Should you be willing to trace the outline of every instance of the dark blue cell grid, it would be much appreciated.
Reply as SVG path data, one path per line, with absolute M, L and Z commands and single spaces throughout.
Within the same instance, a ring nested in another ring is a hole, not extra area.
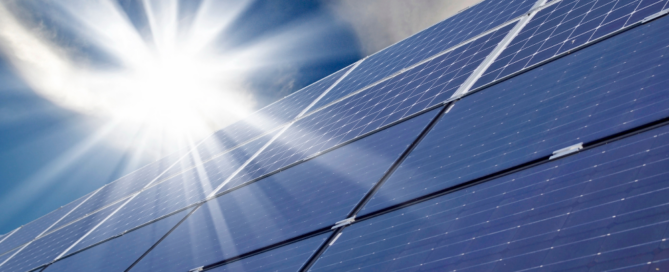
M 363 211 L 370 212 L 426 194 L 444 189 L 537 159 L 549 156 L 553 151 L 582 142 L 589 142 L 669 116 L 669 57 L 667 49 L 669 42 L 669 18 L 663 18 L 626 32 L 516 77 L 466 97 L 456 103 L 450 112 L 446 114 L 380 189 Z M 644 37 L 657 37 L 650 40 Z
M 294 93 L 261 109 L 247 117 L 217 132 L 198 145 L 197 149 L 202 159 L 207 159 L 239 145 L 249 140 L 270 132 L 279 126 L 288 122 L 295 118 L 326 90 L 340 78 L 352 66 L 349 66 L 322 79 Z
M 321 257 L 310 271 L 571 271 L 608 271 L 625 268 L 629 271 L 654 271 L 668 268 L 669 250 L 669 200 L 666 196 L 669 188 L 669 126 L 654 130 L 480 184 L 357 223 L 343 230 L 342 235 Z
M 391 165 L 419 134 L 421 129 L 413 124 L 414 119 L 339 148 L 281 172 L 227 193 L 202 205 L 142 260 L 135 266 L 134 271 L 183 271 L 229 259 L 248 252 L 317 230 L 333 226 L 335 222 L 345 219 L 355 206 L 372 187 L 381 178 Z
M 325 105 L 395 73 L 401 70 L 448 49 L 517 17 L 528 11 L 535 4 L 536 0 L 486 0 L 455 15 L 433 26 L 368 57 L 326 95 L 323 99 L 318 102 L 314 109 Z
M 218 267 L 208 270 L 210 272 L 230 272 L 234 271 L 255 272 L 265 272 L 284 271 L 289 272 L 298 271 L 315 252 L 327 239 L 332 233 L 327 233 L 313 237 L 256 255 Z
M 74 243 L 102 221 L 109 215 L 118 208 L 119 204 L 115 204 L 103 210 L 83 218 L 47 235 L 40 238 L 28 244 L 23 248 L 16 255 L 0 266 L 0 271 L 27 271 L 46 264 L 50 262 L 63 253 Z
M 8 235 L 0 244 L 0 254 L 1 254 L 18 247 L 36 238 L 41 234 L 45 234 L 49 231 L 54 230 L 53 225 L 59 221 L 64 216 L 71 211 L 87 198 L 88 198 L 90 194 L 78 199 L 64 206 L 21 227 L 15 231 L 6 235 Z
M 338 132 L 335 128 L 341 124 L 331 122 L 321 119 L 325 116 L 315 117 L 316 118 L 308 117 L 297 122 L 282 134 L 250 163 L 245 168 L 243 172 L 235 176 L 231 181 L 229 186 L 234 186 L 260 177 L 267 174 L 295 163 L 358 137 L 374 130 L 368 128 L 347 132 Z M 409 134 L 419 130 L 432 120 L 439 110 L 437 109 L 418 116 L 416 121 L 410 121 L 411 125 L 402 125 Z M 324 133 L 327 129 L 329 133 Z
M 96 211 L 129 196 L 134 193 L 138 192 L 152 181 L 158 178 L 158 176 L 172 166 L 182 157 L 185 151 L 176 152 L 127 175 L 111 183 L 106 185 L 100 189 L 81 205 L 64 218 L 54 227 L 56 228 Z
M 89 271 L 110 272 L 124 271 L 180 221 L 183 219 L 190 210 L 190 209 L 176 214 L 146 226 L 80 252 L 62 259 L 48 266 L 44 271 L 49 272 Z
M 539 11 L 475 84 L 473 88 L 480 86 L 505 77 L 511 74 L 592 41 L 642 20 L 646 17 L 660 11 L 666 7 L 668 0 L 610 0 L 604 1 L 592 0 L 568 1 L 564 0 L 556 3 L 549 7 Z

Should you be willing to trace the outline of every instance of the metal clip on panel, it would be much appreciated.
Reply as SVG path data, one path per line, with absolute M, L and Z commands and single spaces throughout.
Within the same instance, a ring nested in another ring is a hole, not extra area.
M 355 222 L 355 216 L 336 222 L 335 225 L 330 229 L 334 229 L 349 225 L 354 222 Z
M 570 154 L 575 153 L 583 149 L 583 142 L 576 144 L 554 151 L 552 156 L 548 159 L 551 160 L 556 159 Z
M 203 271 L 204 266 L 199 266 L 201 267 L 197 267 L 189 270 L 188 272 L 198 272 Z

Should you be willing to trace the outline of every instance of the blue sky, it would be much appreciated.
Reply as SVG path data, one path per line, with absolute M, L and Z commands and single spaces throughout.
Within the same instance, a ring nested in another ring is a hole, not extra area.
M 372 1 L 362 4 L 352 1 L 151 1 L 90 1 L 8 0 L 0 2 L 0 83 L 0 208 L 0 233 L 6 233 L 177 149 L 176 139 L 183 139 L 185 129 L 189 137 L 197 139 L 264 106 L 444 18 L 464 7 L 467 1 L 431 1 L 422 7 L 398 1 Z M 179 126 L 179 134 L 164 132 L 184 116 L 183 124 L 203 123 L 196 127 Z M 158 92 L 144 92 L 152 88 L 162 90 Z M 146 65 L 157 59 L 159 65 Z M 183 54 L 198 60 L 183 59 Z M 146 80 L 154 76 L 159 80 Z

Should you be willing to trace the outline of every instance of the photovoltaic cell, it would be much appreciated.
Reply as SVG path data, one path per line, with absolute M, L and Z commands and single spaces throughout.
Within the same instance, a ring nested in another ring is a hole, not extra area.
M 263 253 L 212 269 L 207 271 L 216 272 L 241 271 L 255 272 L 284 271 L 298 271 L 300 268 L 308 259 L 332 233 L 327 233 L 313 237 Z
M 578 143 L 591 141 L 664 118 L 669 117 L 669 91 L 666 87 L 669 81 L 669 55 L 665 56 L 669 42 L 669 18 L 663 18 L 618 35 L 580 51 L 466 97 L 456 103 L 450 112 L 446 114 L 380 189 L 362 211 L 366 213 L 449 187 L 549 155 L 554 151 Z
M 136 260 L 181 220 L 183 219 L 190 210 L 186 210 L 141 228 L 100 244 L 81 252 L 60 260 L 49 266 L 44 271 L 48 272 L 71 271 L 93 271 L 108 272 L 125 271 Z
M 244 172 L 237 175 L 231 181 L 228 187 L 234 186 L 254 179 L 262 176 L 323 151 L 333 147 L 339 144 L 353 139 L 373 130 L 372 128 L 354 129 L 344 126 L 335 121 L 306 118 L 297 122 L 280 136 L 252 161 L 245 167 Z M 436 109 L 416 117 L 417 121 L 412 120 L 410 124 L 406 126 L 405 131 L 418 131 L 426 126 L 435 116 L 440 109 Z M 381 126 L 379 123 L 374 129 Z M 326 132 L 326 128 L 332 128 Z
M 227 127 L 217 132 L 199 145 L 197 149 L 202 159 L 207 159 L 241 144 L 249 140 L 270 132 L 277 127 L 290 121 L 293 119 L 342 76 L 344 75 L 351 65 L 314 83 L 254 113 L 250 116 Z
M 572 49 L 642 20 L 646 17 L 658 12 L 667 7 L 668 0 L 564 0 L 538 12 L 535 16 L 474 85 L 475 88 L 496 80 L 557 55 Z
M 81 219 L 65 227 L 34 241 L 20 250 L 18 254 L 8 260 L 4 265 L 0 266 L 0 271 L 27 271 L 51 262 L 81 237 L 117 208 L 120 204 L 115 204 L 102 211 Z
M 667 268 L 669 241 L 669 200 L 666 196 L 669 185 L 669 128 L 667 126 L 618 141 L 477 185 L 357 223 L 343 230 L 342 236 L 321 257 L 310 271 L 569 271 L 603 271 L 626 268 L 630 271 L 654 271 Z
M 222 182 L 258 150 L 272 135 L 254 141 L 205 163 L 201 168 L 195 168 L 158 184 L 140 193 L 117 212 L 73 249 L 75 251 L 93 244 L 123 232 L 201 201 L 205 199 Z
M 336 222 L 345 218 L 362 198 L 383 175 L 391 165 L 420 133 L 420 129 L 405 130 L 414 127 L 412 123 L 415 119 L 349 144 L 281 172 L 227 193 L 204 204 L 190 216 L 165 239 L 134 267 L 132 271 L 186 271 L 193 268 L 214 263 L 320 229 L 330 227 Z
M 34 239 L 40 234 L 54 228 L 49 228 L 64 216 L 88 197 L 88 194 L 52 212 L 29 223 L 23 226 L 17 230 L 0 243 L 0 255 L 10 250 L 18 247 Z
M 61 220 L 54 228 L 57 228 L 79 218 L 103 208 L 108 205 L 127 197 L 132 194 L 139 191 L 161 173 L 166 170 L 182 156 L 182 153 L 175 153 L 144 167 L 109 184 L 102 188 L 89 199 L 71 213 Z
M 368 57 L 324 97 L 317 104 L 313 109 L 323 106 L 401 70 L 448 49 L 525 13 L 535 4 L 536 0 L 507 0 L 503 1 L 493 0 L 486 0 L 455 15 L 433 26 Z

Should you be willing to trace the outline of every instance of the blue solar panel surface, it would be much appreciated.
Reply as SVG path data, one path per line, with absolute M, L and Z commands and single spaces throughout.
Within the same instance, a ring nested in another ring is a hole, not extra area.
M 216 272 L 241 271 L 255 272 L 284 271 L 298 271 L 307 260 L 325 241 L 332 233 L 327 233 L 313 237 L 263 253 L 212 269 L 207 271 Z
M 325 227 L 332 226 L 336 222 L 343 219 L 382 176 L 392 164 L 419 134 L 420 130 L 404 130 L 421 119 L 414 119 L 383 131 L 332 151 L 279 173 L 232 191 L 204 204 L 142 260 L 136 267 L 136 271 L 182 271 L 223 260 Z
M 159 176 L 159 174 L 166 170 L 182 157 L 183 153 L 177 152 L 144 167 L 105 186 L 84 203 L 61 220 L 54 228 L 57 228 L 72 221 L 82 217 L 89 213 L 94 212 L 108 205 L 127 197 L 131 194 L 139 191 L 150 182 Z
M 201 143 L 197 148 L 202 159 L 207 159 L 241 144 L 249 140 L 260 136 L 267 133 L 281 125 L 287 123 L 293 119 L 341 77 L 352 66 L 349 66 L 322 79 L 304 88 L 299 91 L 276 102 L 252 114 L 248 117 L 229 126 L 219 131 Z
M 237 185 L 252 180 L 301 160 L 339 144 L 347 141 L 364 134 L 362 130 L 353 130 L 349 132 L 342 132 L 335 136 L 336 130 L 332 130 L 321 137 L 318 130 L 313 127 L 319 123 L 310 119 L 304 119 L 297 122 L 280 136 L 252 161 L 245 167 L 244 172 L 237 175 L 231 181 L 228 187 Z M 434 118 L 438 111 L 438 109 L 423 114 L 410 121 L 407 125 L 401 125 L 402 129 L 407 133 L 417 133 L 429 123 Z M 336 126 L 336 123 L 333 124 L 321 124 L 326 126 L 324 127 Z
M 1 256 L 0 254 L 0 264 L 2 264 L 4 262 L 14 254 L 18 249 L 15 249 L 4 253 L 3 252 Z
M 665 17 L 652 23 L 636 28 L 519 76 L 463 98 L 440 121 L 381 188 L 364 209 L 365 213 L 455 185 L 542 157 L 550 155 L 553 151 L 581 142 L 587 142 L 669 116 L 669 91 L 666 87 L 669 81 L 669 58 L 665 56 L 669 42 L 669 18 Z M 641 39 L 646 36 L 658 37 L 652 40 Z
M 669 199 L 665 196 L 669 188 L 669 126 L 657 129 L 519 172 L 357 223 L 345 229 L 342 236 L 321 257 L 310 271 L 524 271 L 528 270 L 553 271 L 606 271 L 619 268 L 627 268 L 631 271 L 656 271 L 655 268 L 667 269 L 669 241 Z
M 401 70 L 448 49 L 525 13 L 535 4 L 536 0 L 486 0 L 455 15 L 431 27 L 393 45 L 367 58 L 354 70 L 317 103 L 314 109 L 323 106 Z
M 190 210 L 186 210 L 141 228 L 95 246 L 66 258 L 62 259 L 47 267 L 44 271 L 52 272 L 67 271 L 95 271 L 106 272 L 125 271 L 136 260 L 181 220 L 183 219 Z
M 50 262 L 56 258 L 81 237 L 103 220 L 120 205 L 115 204 L 102 211 L 81 219 L 65 227 L 36 240 L 29 244 L 16 255 L 8 260 L 4 265 L 0 266 L 0 271 L 27 271 Z
M 39 235 L 46 231 L 53 230 L 52 225 L 62 218 L 64 216 L 88 197 L 88 194 L 50 213 L 23 226 L 0 243 L 0 255 L 10 250 L 20 246 L 34 239 Z
M 597 0 L 564 0 L 538 12 L 535 16 L 488 69 L 480 79 L 475 83 L 474 88 L 504 77 L 559 54 L 573 49 L 579 46 L 642 20 L 646 17 L 662 10 L 667 7 L 668 0 L 609 0 L 605 1 Z

